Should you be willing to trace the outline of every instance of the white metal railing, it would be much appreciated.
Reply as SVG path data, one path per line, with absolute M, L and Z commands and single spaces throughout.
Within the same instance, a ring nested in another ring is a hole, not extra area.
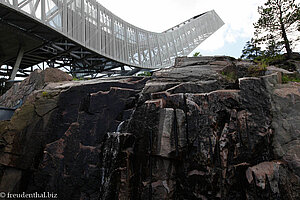
M 222 26 L 224 23 L 214 10 L 205 13 L 196 17 L 190 19 L 162 33 L 156 33 L 144 30 L 126 22 L 112 13 L 95 0 L 2 0 L 0 4 L 4 4 L 44 24 L 87 48 L 107 57 L 130 66 L 146 68 L 160 68 L 170 66 L 174 64 L 175 57 L 188 55 L 191 52 L 202 42 Z

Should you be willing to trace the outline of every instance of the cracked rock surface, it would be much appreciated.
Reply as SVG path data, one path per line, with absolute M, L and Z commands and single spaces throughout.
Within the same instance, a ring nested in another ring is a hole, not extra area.
M 49 83 L 43 82 L 43 89 L 36 89 L 26 97 L 26 102 L 15 113 L 11 120 L 0 122 L 0 190 L 10 192 L 53 192 L 58 194 L 59 199 L 95 200 L 100 199 L 203 199 L 287 199 L 296 200 L 300 195 L 300 85 L 296 83 L 281 84 L 280 73 L 276 72 L 268 75 L 255 71 L 257 76 L 253 78 L 253 62 L 239 61 L 229 57 L 198 57 L 196 58 L 178 58 L 174 67 L 157 71 L 151 77 L 121 77 L 84 81 Z

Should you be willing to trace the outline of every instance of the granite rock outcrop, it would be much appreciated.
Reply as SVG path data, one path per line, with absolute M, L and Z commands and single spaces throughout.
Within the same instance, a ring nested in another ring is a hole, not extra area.
M 281 84 L 281 71 L 267 74 L 253 62 L 236 60 L 229 57 L 196 57 L 194 58 L 178 58 L 174 67 L 157 71 L 150 77 L 119 77 L 85 81 L 74 81 L 43 84 L 41 88 L 33 90 L 22 107 L 17 110 L 11 120 L 0 122 L 0 190 L 8 192 L 55 192 L 60 199 L 83 199 L 87 200 L 100 199 L 276 199 L 297 199 L 300 195 L 300 112 L 300 83 Z

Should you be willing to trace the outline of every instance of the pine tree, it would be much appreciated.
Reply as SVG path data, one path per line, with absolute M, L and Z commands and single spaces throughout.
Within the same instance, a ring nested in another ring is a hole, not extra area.
M 273 39 L 274 40 L 270 39 L 267 44 L 266 50 L 264 51 L 263 52 L 263 56 L 268 57 L 275 57 L 280 54 L 280 53 L 284 47 L 283 46 L 285 45 L 281 42 L 277 42 Z
M 251 40 L 247 42 L 243 50 L 242 49 L 242 53 L 241 58 L 244 58 L 248 59 L 253 60 L 258 57 L 262 55 L 262 53 L 261 48 L 257 46 L 253 38 Z
M 255 34 L 259 39 L 258 41 L 261 43 L 266 43 L 271 40 L 279 41 L 280 42 L 282 41 L 288 57 L 290 58 L 292 53 L 291 46 L 291 42 L 287 35 L 290 33 L 295 33 L 299 28 L 300 24 L 299 9 L 300 5 L 293 0 L 269 0 L 262 6 L 258 7 L 258 11 L 260 15 L 259 20 L 254 24 L 255 30 Z

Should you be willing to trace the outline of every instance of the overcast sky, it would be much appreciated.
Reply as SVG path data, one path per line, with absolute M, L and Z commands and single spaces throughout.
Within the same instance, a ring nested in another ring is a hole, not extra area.
M 253 23 L 256 22 L 259 16 L 257 12 L 257 7 L 267 1 L 265 0 L 186 0 L 98 0 L 102 5 L 115 14 L 128 22 L 143 29 L 156 32 L 161 32 L 178 24 L 192 17 L 207 11 L 214 9 L 226 24 L 199 46 L 195 51 L 199 51 L 202 55 L 228 55 L 238 58 L 241 54 L 242 49 L 247 41 L 254 35 Z

